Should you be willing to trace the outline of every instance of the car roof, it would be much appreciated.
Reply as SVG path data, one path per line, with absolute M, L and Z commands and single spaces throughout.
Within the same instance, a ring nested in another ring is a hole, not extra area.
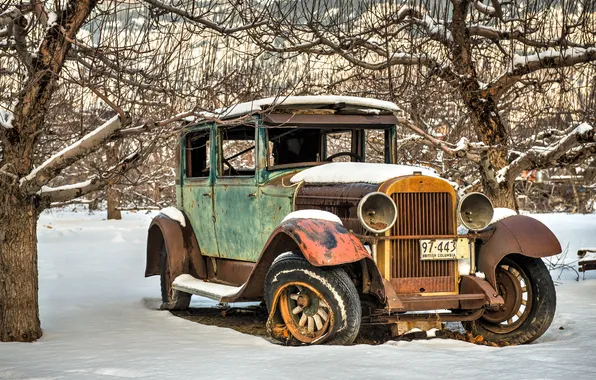
M 260 112 L 286 108 L 299 109 L 342 109 L 349 113 L 350 109 L 357 113 L 373 114 L 402 112 L 401 110 L 395 103 L 371 98 L 348 96 L 326 95 L 319 95 L 317 96 L 300 96 L 272 97 L 236 104 L 218 109 L 212 112 L 199 112 L 198 115 L 185 118 L 184 120 L 193 124 L 205 120 L 226 120 Z

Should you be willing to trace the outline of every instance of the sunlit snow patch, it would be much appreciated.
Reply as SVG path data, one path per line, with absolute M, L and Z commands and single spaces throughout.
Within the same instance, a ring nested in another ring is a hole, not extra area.
M 163 214 L 169 218 L 176 221 L 180 223 L 182 227 L 186 227 L 186 224 L 184 216 L 182 212 L 176 208 L 174 207 L 166 207 L 159 212 Z

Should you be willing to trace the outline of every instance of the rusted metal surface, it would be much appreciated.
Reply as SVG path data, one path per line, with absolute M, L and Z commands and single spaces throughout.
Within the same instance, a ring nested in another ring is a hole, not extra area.
M 475 276 L 469 275 L 464 275 L 460 277 L 460 294 L 479 294 L 481 293 L 485 295 L 485 306 L 489 308 L 496 308 L 502 306 L 504 302 L 503 298 L 498 293 L 488 282 Z M 476 307 L 476 303 L 469 303 L 466 301 L 461 301 L 461 309 L 472 309 Z
M 520 215 L 516 215 L 497 222 L 493 228 L 493 234 L 480 246 L 477 263 L 478 270 L 485 273 L 488 281 L 494 287 L 496 287 L 496 282 L 495 271 L 498 264 L 503 258 L 509 254 L 518 253 L 526 256 L 538 258 L 555 255 L 561 252 L 561 247 L 559 241 L 551 231 L 541 222 L 533 218 Z
M 234 286 L 240 286 L 246 281 L 255 266 L 255 263 L 246 261 L 232 260 L 217 258 L 207 258 L 208 280 L 214 282 Z
M 305 114 L 277 114 L 271 113 L 263 116 L 263 121 L 266 126 L 288 125 L 304 127 L 307 126 L 315 128 L 318 127 L 324 127 L 329 128 L 330 126 L 353 127 L 365 128 L 367 126 L 372 126 L 376 127 L 383 126 L 388 126 L 397 124 L 397 118 L 392 115 L 321 115 L 313 114 L 309 115 Z
M 400 298 L 407 311 L 435 310 L 440 309 L 460 309 L 462 300 L 468 303 L 468 305 L 475 302 L 473 309 L 482 308 L 485 303 L 485 298 L 484 294 L 453 294 L 449 295 L 444 295 L 422 296 L 418 295 L 412 296 L 400 295 Z
M 280 228 L 290 235 L 297 244 L 305 258 L 314 266 L 332 266 L 355 262 L 365 258 L 371 258 L 371 256 L 358 239 L 344 227 L 340 224 L 324 220 L 314 219 L 291 219 L 282 223 Z
M 359 183 L 361 184 L 343 184 L 340 186 L 326 185 L 322 186 L 304 185 L 299 188 L 295 196 L 295 210 L 312 209 L 318 209 L 330 212 L 338 216 L 346 228 L 358 234 L 364 234 L 366 231 L 358 220 L 357 213 L 357 207 L 360 200 L 367 194 L 376 191 L 378 185 Z
M 236 296 L 222 298 L 222 302 L 230 302 L 262 299 L 264 288 L 263 284 L 266 274 L 274 259 L 282 253 L 290 251 L 300 251 L 310 264 L 317 266 L 333 266 L 357 262 L 364 259 L 373 259 L 358 239 L 344 227 L 336 223 L 324 220 L 310 219 L 289 219 L 276 228 L 265 245 L 257 263 L 246 282 Z
M 207 278 L 207 272 L 204 259 L 201 255 L 195 236 L 186 217 L 186 227 L 182 227 L 179 222 L 173 220 L 162 214 L 158 214 L 151 222 L 148 233 L 147 252 L 147 259 L 145 275 L 146 277 L 160 274 L 160 257 L 162 246 L 165 244 L 168 254 L 170 272 L 174 275 L 188 273 L 198 278 Z
M 434 277 L 424 276 L 418 277 L 392 278 L 390 281 L 394 288 L 397 294 L 407 294 L 430 293 L 436 293 L 455 290 L 455 281 L 454 276 L 436 276 Z M 421 271 L 421 275 L 425 273 Z
M 363 317 L 362 322 L 363 325 L 370 324 L 381 324 L 396 323 L 400 321 L 414 322 L 417 321 L 436 321 L 447 322 L 470 321 L 476 320 L 482 316 L 484 312 L 484 308 L 470 312 L 450 313 L 425 313 L 421 314 L 411 313 L 404 314 L 382 315 L 367 317 Z
M 397 206 L 398 214 L 397 221 L 386 239 L 391 240 L 384 245 L 386 255 L 391 256 L 389 276 L 398 294 L 456 292 L 457 274 L 455 260 L 438 260 L 420 261 L 419 238 L 456 238 L 455 193 L 452 187 L 444 180 L 420 175 L 413 175 L 388 181 L 378 189 L 385 192 L 392 197 Z

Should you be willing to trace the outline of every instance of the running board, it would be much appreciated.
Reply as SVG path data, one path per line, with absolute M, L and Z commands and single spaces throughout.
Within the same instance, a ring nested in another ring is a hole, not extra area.
M 224 298 L 228 299 L 232 298 L 240 291 L 242 287 L 237 287 L 203 281 L 203 280 L 195 278 L 188 274 L 182 274 L 175 278 L 172 284 L 172 288 L 178 291 L 198 295 L 222 302 Z

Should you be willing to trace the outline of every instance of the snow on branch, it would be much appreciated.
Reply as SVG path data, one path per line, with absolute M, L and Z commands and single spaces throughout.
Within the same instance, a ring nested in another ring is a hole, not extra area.
M 460 158 L 465 158 L 474 162 L 478 162 L 480 158 L 478 155 L 473 153 L 474 151 L 478 152 L 486 150 L 489 148 L 484 144 L 480 142 L 470 142 L 467 138 L 463 138 L 455 145 L 446 142 L 438 139 L 423 130 L 412 121 L 406 118 L 398 117 L 398 124 L 408 128 L 427 141 L 433 146 L 452 156 Z M 401 141 L 405 143 L 413 141 L 420 141 L 420 139 L 415 139 L 411 136 Z
M 568 153 L 584 144 L 593 143 L 596 139 L 594 128 L 590 125 L 586 123 L 582 123 L 572 130 L 564 137 L 558 141 L 546 147 L 533 147 L 523 153 L 508 165 L 498 171 L 496 176 L 497 182 L 501 183 L 510 181 L 523 171 L 536 168 L 545 168 L 557 165 L 559 159 L 563 158 Z
M 12 23 L 16 20 L 24 15 L 22 11 L 17 7 L 13 7 L 0 14 L 0 27 L 8 26 L 8 25 Z
M 516 83 L 525 75 L 542 69 L 567 67 L 596 60 L 596 47 L 590 47 L 583 48 L 579 47 L 573 47 L 561 51 L 549 50 L 532 55 L 522 56 L 515 55 L 513 60 L 511 69 L 499 77 L 496 81 L 489 85 L 490 89 L 489 91 L 494 92 L 496 96 L 500 96 L 503 92 Z
M 479 12 L 489 16 L 493 17 L 497 15 L 496 9 L 491 6 L 485 4 L 480 0 L 473 2 L 473 4 L 475 9 L 479 11 Z
M 108 181 L 116 179 L 140 162 L 140 152 L 134 152 L 123 159 L 117 164 L 109 168 L 107 172 L 100 176 L 95 175 L 85 181 L 69 185 L 65 185 L 56 187 L 42 186 L 37 193 L 43 201 L 51 203 L 58 202 L 65 202 L 73 199 L 78 198 L 91 192 L 99 190 L 106 186 Z
M 46 184 L 60 172 L 60 171 L 99 148 L 106 142 L 118 131 L 122 128 L 123 124 L 128 124 L 129 120 L 122 121 L 120 116 L 115 116 L 102 125 L 67 147 L 52 156 L 36 168 L 31 171 L 28 175 L 20 179 L 20 185 L 30 193 L 34 193 L 42 186 Z

